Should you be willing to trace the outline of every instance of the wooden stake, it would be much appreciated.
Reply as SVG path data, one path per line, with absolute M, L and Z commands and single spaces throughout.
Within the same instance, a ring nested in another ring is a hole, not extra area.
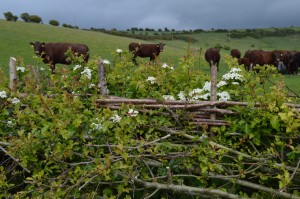
M 99 60 L 98 69 L 98 77 L 99 81 L 98 84 L 98 88 L 100 92 L 100 94 L 105 95 L 105 96 L 109 94 L 109 92 L 106 86 L 105 76 L 104 73 L 105 73 L 104 68 L 103 60 Z
M 10 69 L 10 83 L 9 87 L 11 91 L 11 92 L 15 92 L 16 90 L 17 79 L 16 70 L 16 58 L 12 57 L 10 57 L 9 65 Z
M 213 102 L 217 101 L 217 67 L 216 65 L 212 65 L 211 68 L 211 93 L 210 97 L 212 103 Z M 211 114 L 210 117 L 213 120 L 217 119 L 216 118 L 216 114 Z M 212 107 L 212 108 L 216 108 L 214 107 L 216 106 Z

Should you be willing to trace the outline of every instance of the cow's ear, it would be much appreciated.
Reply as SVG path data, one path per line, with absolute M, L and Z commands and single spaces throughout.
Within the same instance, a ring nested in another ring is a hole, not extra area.
M 41 44 L 43 48 L 45 46 L 45 42 L 43 42 Z

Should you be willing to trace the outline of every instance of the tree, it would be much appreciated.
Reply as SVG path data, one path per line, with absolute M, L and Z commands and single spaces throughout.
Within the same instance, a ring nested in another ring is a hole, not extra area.
M 37 15 L 31 15 L 30 18 L 30 22 L 39 23 L 43 22 L 42 21 L 41 17 L 40 17 Z
M 5 12 L 7 13 L 3 13 L 7 21 L 17 21 L 18 17 L 13 15 L 11 12 Z
M 22 19 L 26 22 L 30 22 L 30 15 L 27 13 L 23 13 L 19 16 L 21 16 L 21 20 Z
M 59 22 L 56 20 L 51 20 L 50 19 L 49 24 L 55 26 L 59 26 Z

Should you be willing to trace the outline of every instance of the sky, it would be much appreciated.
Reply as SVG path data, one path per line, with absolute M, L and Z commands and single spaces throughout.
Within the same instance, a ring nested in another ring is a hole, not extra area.
M 88 29 L 93 28 L 103 28 L 109 30 L 114 28 L 118 30 L 126 30 L 133 27 L 142 28 L 161 29 L 190 30 L 201 29 L 205 30 L 216 29 L 245 29 L 260 28 L 300 26 L 300 0 L 0 0 L 0 18 L 5 19 L 3 13 L 10 12 L 21 20 L 20 15 L 23 13 L 27 13 L 40 16 L 44 24 L 49 24 L 49 20 L 57 20 L 62 25 L 63 23 Z

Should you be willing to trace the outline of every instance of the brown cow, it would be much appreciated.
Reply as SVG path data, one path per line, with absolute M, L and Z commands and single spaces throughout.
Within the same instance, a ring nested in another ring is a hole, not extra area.
M 232 49 L 230 53 L 230 54 L 233 58 L 237 58 L 237 59 L 241 58 L 241 52 L 237 49 Z
M 256 50 L 247 50 L 245 53 L 244 58 L 248 58 L 250 63 L 250 69 L 253 69 L 254 66 L 258 65 L 262 66 L 266 64 L 271 65 L 275 64 L 274 63 L 273 55 L 272 51 Z
M 291 74 L 291 73 L 294 74 L 295 70 L 295 68 L 291 65 L 291 61 L 293 56 L 296 52 L 297 51 L 279 50 L 274 50 L 273 53 L 274 64 L 280 72 L 285 72 Z
M 208 63 L 209 63 L 210 67 L 213 65 L 216 65 L 217 67 L 218 72 L 219 70 L 219 62 L 221 57 L 220 54 L 220 50 L 217 48 L 210 48 L 206 50 L 205 54 L 205 58 Z
M 136 58 L 137 56 L 142 57 L 150 57 L 150 61 L 152 61 L 152 63 L 155 59 L 160 53 L 161 52 L 163 52 L 163 48 L 166 44 L 161 43 L 157 44 L 146 44 L 134 43 L 130 43 L 129 45 L 129 49 L 134 55 L 132 59 L 133 63 L 136 65 L 138 65 L 137 61 L 136 63 Z
M 244 65 L 245 70 L 249 72 L 250 70 L 250 62 L 249 58 L 248 58 L 242 57 L 244 58 L 239 58 L 238 61 L 239 66 L 240 65 Z
M 52 74 L 55 74 L 55 65 L 58 63 L 63 64 L 67 64 L 67 65 L 71 64 L 68 58 L 65 54 L 69 49 L 75 54 L 79 56 L 83 55 L 84 57 L 84 61 L 87 62 L 89 58 L 89 49 L 85 44 L 81 44 L 61 43 L 47 43 L 41 42 L 43 43 L 37 42 L 34 43 L 32 42 L 29 43 L 34 47 L 34 51 L 37 56 L 41 57 L 44 63 L 46 64 L 50 64 L 50 67 L 52 71 Z
M 300 65 L 300 52 L 295 52 L 292 57 L 290 61 L 291 71 L 292 74 L 297 75 L 298 73 L 298 68 Z

